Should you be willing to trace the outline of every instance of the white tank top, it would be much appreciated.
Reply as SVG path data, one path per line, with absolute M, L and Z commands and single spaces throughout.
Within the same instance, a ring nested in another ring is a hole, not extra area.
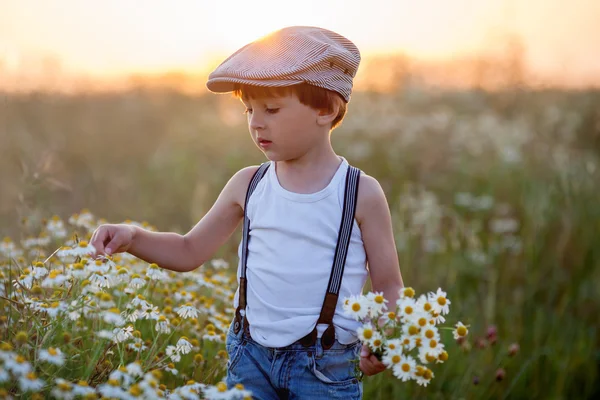
M 276 173 L 276 166 L 273 160 L 263 179 L 259 182 L 248 203 L 247 215 L 250 221 L 247 267 L 247 303 L 246 312 L 252 339 L 265 347 L 282 347 L 292 344 L 312 331 L 320 314 L 331 273 L 342 215 L 346 174 L 349 163 L 341 156 L 341 163 L 330 183 L 317 193 L 301 194 L 288 191 L 280 185 Z M 346 345 L 357 339 L 356 331 L 360 323 L 344 315 L 343 307 L 344 298 L 361 293 L 367 278 L 366 257 L 360 229 L 355 219 L 353 227 L 335 314 L 333 320 L 337 340 Z M 239 283 L 243 242 L 239 242 L 238 253 L 240 260 L 238 267 L 238 288 L 234 300 L 234 309 L 239 305 Z M 320 324 L 317 328 L 319 338 L 328 326 Z

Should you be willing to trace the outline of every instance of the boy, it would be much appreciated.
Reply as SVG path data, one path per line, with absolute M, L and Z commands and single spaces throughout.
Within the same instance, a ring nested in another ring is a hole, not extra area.
M 357 340 L 356 329 L 361 325 L 343 314 L 343 298 L 361 293 L 369 272 L 373 291 L 381 291 L 393 306 L 403 286 L 386 198 L 378 182 L 350 165 L 331 148 L 330 133 L 343 120 L 361 55 L 354 44 L 339 34 L 316 27 L 287 27 L 245 46 L 228 58 L 209 76 L 207 87 L 214 92 L 232 92 L 245 104 L 251 138 L 270 162 L 242 169 L 231 178 L 209 212 L 185 235 L 151 232 L 129 225 L 102 225 L 96 230 L 91 241 L 99 253 L 127 252 L 167 269 L 182 272 L 191 271 L 206 262 L 244 220 L 243 237 L 239 247 L 238 288 L 234 302 L 237 311 L 227 336 L 228 365 L 227 382 L 229 387 L 241 383 L 259 399 L 294 398 L 332 398 L 361 399 L 363 383 L 355 377 L 353 360 L 360 353 L 360 370 L 367 375 L 379 373 L 386 367 Z

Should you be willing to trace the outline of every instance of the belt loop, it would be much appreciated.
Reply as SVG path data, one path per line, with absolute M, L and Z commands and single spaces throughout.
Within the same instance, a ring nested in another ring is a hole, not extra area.
M 316 340 L 314 345 L 315 355 L 315 359 L 320 359 L 323 357 L 324 351 L 322 344 L 321 345 L 321 340 Z

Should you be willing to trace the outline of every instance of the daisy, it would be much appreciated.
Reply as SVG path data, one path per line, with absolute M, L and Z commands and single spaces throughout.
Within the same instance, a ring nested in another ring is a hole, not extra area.
M 383 338 L 380 332 L 376 331 L 374 331 L 372 336 L 370 340 L 367 342 L 370 347 L 373 351 L 376 351 L 381 349 L 383 345 Z
M 58 366 L 62 366 L 65 362 L 65 357 L 61 350 L 58 348 L 49 347 L 48 349 L 42 349 L 39 355 L 39 359 Z
M 191 305 L 191 303 L 186 303 L 185 305 L 178 307 L 176 311 L 179 316 L 184 319 L 193 318 L 197 318 L 199 311 L 198 309 Z
M 362 342 L 369 342 L 373 337 L 375 332 L 371 323 L 367 323 L 357 329 L 357 332 L 358 336 Z
M 169 320 L 163 315 L 158 316 L 158 321 L 155 328 L 157 332 L 164 334 L 168 334 L 171 332 Z
M 227 386 L 225 382 L 220 382 L 216 385 L 207 387 L 204 391 L 205 398 L 213 400 L 227 400 L 232 399 L 231 395 L 228 393 Z
M 133 377 L 130 376 L 127 369 L 123 366 L 120 366 L 120 367 L 110 373 L 109 377 L 109 381 L 111 379 L 118 381 L 121 385 L 126 386 L 130 386 L 133 381 Z
M 350 298 L 346 298 L 344 302 L 343 309 L 346 314 L 352 317 L 357 321 L 361 320 L 366 317 L 369 311 L 369 310 L 365 296 L 359 295 L 357 296 L 351 296 Z
M 381 314 L 388 309 L 386 304 L 389 300 L 385 299 L 382 292 L 371 292 L 367 294 L 367 298 L 369 301 L 369 313 L 372 318 L 376 318 L 380 314 Z
M 143 376 L 143 372 L 141 366 L 141 365 L 138 361 L 130 363 L 126 367 L 127 371 L 131 376 L 135 377 L 139 377 Z
M 84 257 L 86 256 L 95 254 L 96 251 L 95 247 L 90 244 L 86 241 L 80 241 L 77 245 L 76 247 L 72 248 L 69 250 L 64 250 L 66 256 L 67 255 L 78 257 Z
M 407 355 L 401 355 L 400 360 L 396 363 L 394 363 L 393 370 L 393 374 L 399 379 L 405 382 L 411 379 L 414 379 L 416 371 L 416 361 L 411 356 Z
M 176 363 L 180 361 L 181 360 L 181 356 L 178 351 L 177 347 L 172 345 L 168 345 L 165 350 L 167 356 L 171 358 L 172 361 Z
M 67 310 L 67 306 L 65 303 L 61 302 L 54 302 L 49 305 L 45 303 L 40 304 L 39 308 L 38 309 L 45 312 L 52 318 L 54 318 L 58 315 Z
M 433 339 L 422 339 L 422 346 L 419 350 L 430 354 L 434 357 L 438 357 L 440 353 L 444 352 L 444 346 L 439 340 Z
M 142 278 L 138 273 L 132 275 L 131 280 L 129 283 L 129 288 L 134 289 L 138 289 L 145 285 L 146 285 L 146 280 Z
M 120 384 L 117 380 L 109 379 L 107 383 L 99 385 L 97 388 L 98 390 L 104 397 L 109 398 L 125 399 L 127 395 L 127 392 L 120 388 Z
M 63 238 L 67 236 L 67 232 L 65 228 L 64 223 L 59 217 L 55 215 L 46 224 L 45 228 L 50 234 L 52 236 L 56 238 Z
M 397 304 L 399 308 L 398 311 L 398 315 L 402 321 L 406 321 L 411 319 L 414 315 L 416 311 L 416 301 L 409 297 L 406 297 L 398 299 Z
M 125 320 L 123 318 L 120 314 L 120 310 L 117 308 L 112 308 L 108 310 L 103 312 L 102 313 L 102 317 L 105 322 L 112 325 L 121 326 L 125 324 Z
M 143 351 L 147 350 L 147 346 L 145 346 L 141 339 L 135 343 L 129 343 L 127 346 L 127 348 L 133 351 L 135 351 L 139 353 Z
M 413 298 L 415 294 L 415 292 L 413 288 L 411 287 L 400 288 L 399 295 L 400 299 L 409 298 Z
M 20 388 L 22 392 L 27 392 L 29 391 L 38 392 L 44 387 L 45 383 L 43 380 L 37 378 L 37 376 L 34 372 L 30 372 L 23 376 L 19 377 L 19 382 Z
M 402 359 L 402 353 L 397 351 L 393 352 L 385 353 L 382 358 L 382 363 L 387 366 L 386 367 L 390 368 L 394 368 L 396 366 L 395 365 L 399 364 Z
M 157 264 L 153 263 L 148 266 L 148 267 L 146 271 L 146 276 L 148 277 L 152 280 L 157 280 L 161 281 L 167 279 L 167 274 L 163 271 L 160 268 Z
M 2 368 L 0 366 L 0 384 L 3 383 L 8 382 L 8 381 L 10 378 L 10 376 L 8 372 Z
M 432 312 L 433 311 L 433 307 L 432 303 L 427 296 L 422 294 L 418 298 L 416 304 L 416 306 L 418 310 L 428 314 Z
M 31 365 L 22 355 L 17 355 L 9 359 L 5 360 L 5 364 L 4 367 L 14 375 L 18 376 L 25 375 L 31 371 Z
M 188 338 L 184 336 L 182 336 L 178 341 L 176 344 L 177 350 L 179 353 L 183 354 L 187 354 L 192 351 L 192 344 L 190 343 Z
M 23 253 L 22 251 L 18 249 L 16 245 L 12 241 L 9 237 L 5 237 L 1 243 L 0 241 L 0 253 L 7 257 L 11 257 L 16 258 L 20 257 Z
M 114 262 L 111 261 L 106 258 L 98 258 L 98 259 L 88 262 L 86 266 L 87 270 L 91 272 L 105 274 L 110 271 L 111 266 L 111 262 L 114 266 Z
M 74 399 L 76 395 L 73 391 L 73 385 L 69 382 L 64 379 L 60 378 L 56 378 L 55 382 L 56 386 L 52 389 L 51 394 L 54 398 L 59 399 L 66 400 L 70 400 Z
M 114 328 L 110 337 L 115 343 L 120 343 L 130 339 L 133 337 L 133 327 L 130 325 L 124 328 Z
M 422 337 L 422 339 L 426 341 L 427 340 L 436 339 L 439 343 L 440 339 L 440 335 L 437 327 L 433 326 L 427 326 L 423 328 L 422 327 L 420 333 Z
M 216 333 L 214 330 L 208 330 L 206 334 L 203 335 L 202 339 L 212 341 L 219 342 L 223 341 L 221 339 L 221 335 Z
M 176 368 L 175 370 L 175 365 L 173 363 L 169 363 L 165 368 L 165 371 L 169 372 L 176 376 L 178 374 L 178 370 Z
M 424 386 L 426 387 L 431 380 L 434 376 L 433 372 L 429 369 L 421 366 L 417 366 L 417 371 L 415 374 L 415 379 L 419 385 Z
M 141 311 L 140 316 L 141 319 L 149 319 L 156 320 L 158 319 L 160 314 L 159 309 L 157 306 L 149 306 L 151 307 L 146 307 Z
M 402 343 L 401 339 L 390 339 L 385 342 L 386 352 L 390 352 L 402 351 Z
M 32 273 L 33 277 L 36 279 L 40 279 L 47 275 L 48 275 L 48 271 L 41 262 L 36 262 L 32 267 L 33 272 Z
M 69 276 L 63 275 L 60 271 L 56 270 L 52 270 L 48 275 L 48 277 L 42 282 L 41 286 L 46 288 L 50 287 L 51 288 L 60 286 L 65 282 L 69 280 Z
M 455 340 L 456 340 L 467 335 L 468 334 L 468 330 L 466 326 L 461 322 L 460 321 L 455 325 L 455 329 L 453 331 L 453 336 Z
M 95 393 L 95 389 L 90 387 L 89 386 L 87 382 L 81 380 L 75 385 L 73 385 L 73 392 L 76 396 L 80 396 L 85 397 L 87 396 Z
M 413 350 L 416 346 L 416 342 L 417 336 L 416 336 L 404 334 L 399 339 L 403 348 L 407 351 L 409 351 Z
M 99 288 L 110 288 L 113 284 L 112 279 L 110 275 L 103 275 L 102 273 L 98 272 L 92 274 L 89 279 L 91 283 L 95 285 Z
M 452 303 L 447 298 L 445 292 L 438 288 L 437 292 L 428 294 L 429 300 L 432 304 L 433 309 L 436 313 L 445 315 L 449 313 L 449 305 Z
M 90 274 L 90 272 L 85 270 L 85 267 L 83 263 L 79 262 L 80 263 L 75 263 L 70 265 L 69 267 L 70 275 L 78 279 L 82 280 L 87 278 Z

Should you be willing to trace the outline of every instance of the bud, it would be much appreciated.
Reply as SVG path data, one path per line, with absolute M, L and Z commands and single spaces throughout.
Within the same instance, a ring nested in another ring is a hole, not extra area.
M 479 338 L 476 343 L 478 348 L 481 349 L 483 349 L 487 347 L 487 343 L 485 339 L 481 338 Z
M 518 344 L 516 343 L 514 343 L 510 345 L 508 354 L 512 357 L 514 356 L 518 353 L 520 348 Z
M 495 338 L 497 335 L 497 327 L 494 325 L 490 325 L 487 330 L 487 337 L 488 339 Z
M 474 385 L 478 385 L 480 381 L 478 376 L 474 376 L 473 379 L 473 383 Z
M 505 377 L 506 373 L 504 369 L 503 368 L 499 368 L 496 372 L 496 381 L 502 381 Z

